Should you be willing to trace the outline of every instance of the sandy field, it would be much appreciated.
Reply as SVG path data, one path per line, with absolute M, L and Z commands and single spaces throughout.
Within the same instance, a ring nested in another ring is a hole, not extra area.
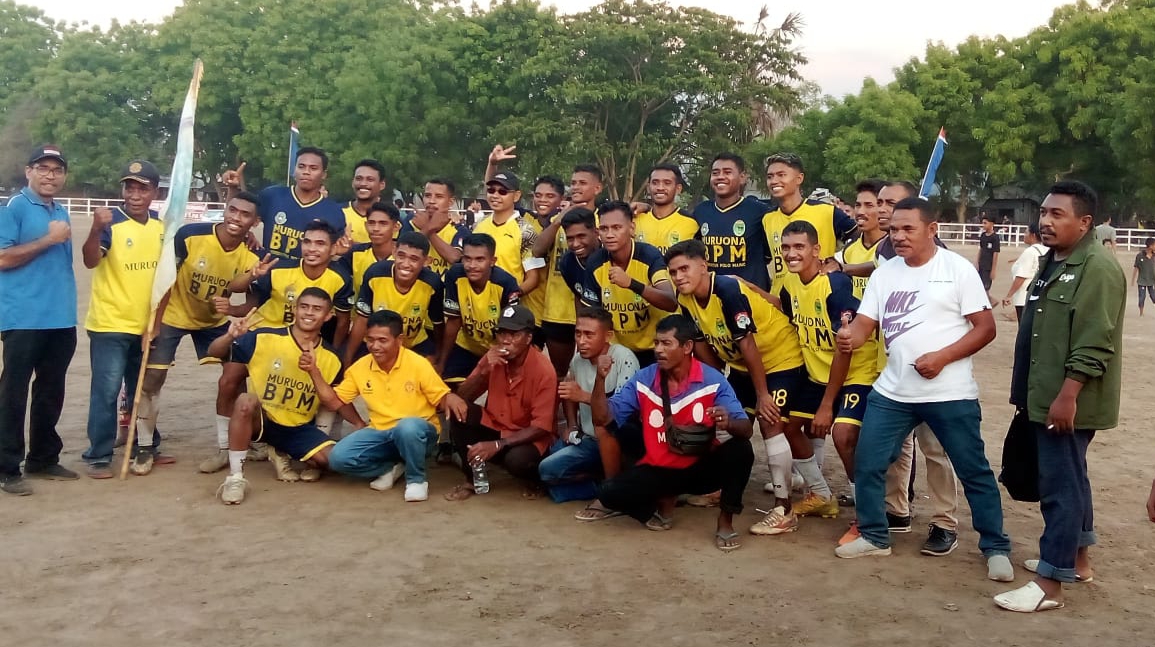
M 1126 383 L 1120 427 L 1100 434 L 1089 453 L 1101 544 L 1094 552 L 1096 583 L 1068 586 L 1066 609 L 1033 616 L 999 611 L 990 599 L 1009 585 L 988 581 L 965 501 L 960 501 L 960 548 L 948 558 L 919 556 L 931 510 L 921 495 L 915 503 L 915 533 L 896 536 L 894 556 L 850 561 L 835 559 L 832 549 L 850 519 L 805 519 L 799 532 L 776 538 L 755 538 L 744 533 L 771 501 L 761 488 L 768 475 L 761 451 L 746 496 L 747 511 L 736 520 L 744 547 L 726 555 L 712 548 L 714 511 L 680 508 L 671 532 L 649 532 L 628 518 L 580 525 L 571 516 L 581 505 L 521 500 L 519 487 L 497 471 L 492 494 L 453 504 L 440 497 L 461 478 L 449 467 L 432 468 L 430 501 L 404 504 L 401 489 L 377 494 L 364 483 L 331 476 L 316 484 L 275 482 L 269 463 L 248 464 L 249 498 L 239 507 L 224 507 L 213 496 L 224 474 L 199 475 L 195 465 L 215 448 L 213 409 L 217 369 L 197 367 L 189 344 L 182 348 L 163 395 L 160 426 L 178 463 L 126 481 L 34 482 L 34 497 L 0 496 L 0 634 L 5 645 L 394 645 L 620 645 L 624 644 L 715 645 L 1148 645 L 1155 604 L 1155 527 L 1142 509 L 1155 467 L 1155 449 L 1142 402 L 1153 393 L 1144 368 L 1154 359 L 1155 312 L 1140 320 L 1130 293 L 1125 340 Z M 1012 410 L 1006 402 L 1015 329 L 1012 309 L 997 310 L 999 338 L 977 357 L 988 455 L 996 469 Z M 64 465 L 82 469 L 89 374 L 86 339 L 82 330 L 60 430 L 65 442 Z M 1017 586 L 1029 581 L 1021 560 L 1035 557 L 1042 524 L 1036 507 L 1004 498 L 1006 526 L 1014 541 Z M 86 309 L 89 276 L 78 260 L 87 219 L 75 220 L 81 320 Z M 1009 248 L 999 263 L 995 294 L 1003 295 L 1010 281 Z M 842 468 L 831 448 L 825 469 L 835 485 L 844 483 Z M 1119 253 L 1129 278 L 1132 253 Z

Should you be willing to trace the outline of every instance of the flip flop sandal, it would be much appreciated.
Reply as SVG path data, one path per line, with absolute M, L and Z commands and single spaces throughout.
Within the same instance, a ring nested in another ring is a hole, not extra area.
M 1064 608 L 1064 602 L 1047 599 L 1044 590 L 1033 581 L 1023 587 L 995 596 L 994 601 L 999 608 L 1022 613 L 1029 613 Z
M 730 542 L 740 535 L 736 532 L 725 534 L 717 532 L 715 536 L 715 547 L 719 550 L 725 553 L 731 552 L 741 547 L 740 543 L 729 544 L 725 542 Z
M 645 524 L 646 528 L 652 531 L 665 531 L 672 528 L 672 519 L 663 516 L 656 512 L 655 512 Z
M 1040 560 L 1036 559 L 1029 559 L 1024 561 L 1023 565 L 1024 569 L 1032 573 L 1037 573 L 1037 571 Z M 1090 583 L 1094 581 L 1093 576 L 1085 579 L 1076 573 L 1076 583 Z
M 592 503 L 574 514 L 574 518 L 581 522 L 592 522 L 605 520 L 624 515 L 623 512 L 609 509 L 597 504 Z
M 462 484 L 455 487 L 443 496 L 448 501 L 452 501 L 454 502 L 463 501 L 475 495 L 475 493 L 472 486 Z

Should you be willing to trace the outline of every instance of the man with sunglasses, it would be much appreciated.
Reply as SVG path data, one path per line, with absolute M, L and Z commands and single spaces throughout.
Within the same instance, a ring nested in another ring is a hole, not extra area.
M 0 377 L 0 491 L 15 495 L 31 495 L 32 489 L 22 478 L 20 464 L 24 459 L 27 476 L 61 480 L 76 480 L 77 474 L 59 465 L 62 442 L 56 429 L 64 401 L 66 376 L 76 345 L 77 303 L 70 221 L 67 209 L 53 198 L 63 188 L 67 175 L 67 162 L 57 146 L 44 145 L 32 152 L 25 170 L 28 186 L 10 199 L 6 207 L 0 208 L 0 294 L 4 295 L 5 306 L 0 309 L 0 339 L 3 343 L 3 371 Z M 27 453 L 25 457 L 24 428 L 30 381 L 35 374 L 36 386 L 30 408 Z
M 532 216 L 526 216 L 519 212 L 517 207 L 522 195 L 519 178 L 511 172 L 502 171 L 487 179 L 486 190 L 487 199 L 493 211 L 492 216 L 479 222 L 473 232 L 487 234 L 493 237 L 497 244 L 496 263 L 498 267 L 510 273 L 518 281 L 520 294 L 525 295 L 538 288 L 541 283 L 546 261 L 533 255 L 533 245 L 541 231 L 540 226 Z

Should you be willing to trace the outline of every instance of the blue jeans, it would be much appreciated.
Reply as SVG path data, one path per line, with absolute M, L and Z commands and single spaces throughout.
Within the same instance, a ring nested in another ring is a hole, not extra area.
M 584 436 L 579 444 L 569 445 L 563 440 L 557 440 L 549 450 L 549 455 L 539 464 L 539 475 L 548 488 L 551 498 L 558 503 L 575 500 L 589 500 L 597 497 L 596 481 L 602 476 L 602 463 L 597 440 L 592 436 Z
M 867 398 L 867 407 L 859 437 L 855 458 L 856 507 L 859 531 L 863 537 L 876 546 L 887 547 L 891 544 L 885 508 L 885 480 L 888 467 L 899 455 L 903 442 L 912 429 L 920 423 L 926 422 L 940 442 L 954 467 L 972 511 L 972 524 L 980 536 L 979 547 L 985 556 L 1010 555 L 1011 543 L 1004 531 L 1000 492 L 994 475 L 987 460 L 980 431 L 981 412 L 978 400 L 960 400 L 925 403 L 904 403 L 892 400 L 873 390 Z
M 1043 424 L 1032 423 L 1036 430 L 1038 453 L 1040 506 L 1045 525 L 1040 541 L 1040 560 L 1037 571 L 1040 576 L 1062 582 L 1076 582 L 1075 561 L 1077 550 L 1097 543 L 1094 527 L 1092 493 L 1089 483 L 1086 458 L 1088 447 L 1096 432 L 1089 430 L 1077 430 L 1072 434 L 1055 434 L 1047 432 Z
M 87 429 L 90 445 L 82 457 L 90 464 L 109 463 L 112 459 L 118 427 L 118 397 L 123 382 L 130 399 L 135 393 L 142 357 L 141 341 L 142 335 L 123 333 L 105 333 L 88 331 L 91 374 L 89 411 Z
M 333 471 L 360 478 L 375 479 L 390 470 L 396 462 L 404 461 L 406 483 L 426 483 L 426 460 L 432 449 L 436 447 L 437 430 L 430 422 L 422 418 L 411 417 L 400 420 L 392 430 L 362 429 L 354 432 L 339 441 L 332 449 L 329 456 L 329 468 Z

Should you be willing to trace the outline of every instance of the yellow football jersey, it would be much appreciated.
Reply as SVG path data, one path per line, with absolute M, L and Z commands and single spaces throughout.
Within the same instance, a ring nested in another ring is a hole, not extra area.
M 461 248 L 463 236 L 469 232 L 465 228 L 449 223 L 438 232 L 436 236 L 455 248 Z M 428 267 L 433 271 L 443 278 L 451 266 L 451 264 L 443 258 L 431 244 L 428 259 Z
M 342 209 L 345 219 L 346 228 L 345 232 L 350 238 L 354 244 L 369 243 L 370 241 L 366 227 L 367 216 L 362 215 L 354 208 L 352 200 Z
M 654 348 L 654 338 L 658 321 L 669 313 L 654 306 L 629 289 L 620 287 L 609 280 L 609 273 L 612 263 L 609 252 L 601 248 L 591 254 L 586 263 L 585 276 L 581 283 L 583 304 L 607 309 L 614 317 L 615 341 L 636 352 L 650 350 Z M 670 280 L 662 254 L 654 246 L 644 243 L 634 243 L 630 261 L 626 271 L 631 278 L 650 286 Z M 567 277 L 567 282 L 576 284 L 578 277 Z
M 857 223 L 846 214 L 832 205 L 812 200 L 806 200 L 792 213 L 786 214 L 779 208 L 769 212 L 763 218 L 763 226 L 771 255 L 772 282 L 776 291 L 783 278 L 789 273 L 782 255 L 781 233 L 790 222 L 801 220 L 810 223 L 817 230 L 820 255 L 824 258 L 833 257 L 838 250 L 838 242 L 857 227 Z
M 545 305 L 542 320 L 546 322 L 574 325 L 576 321 L 575 296 L 571 285 L 567 283 L 562 271 L 562 259 L 568 251 L 564 229 L 559 226 L 554 244 L 549 254 L 547 266 L 547 279 L 545 287 Z M 554 216 L 554 220 L 560 220 L 563 216 L 559 214 Z
M 634 220 L 636 241 L 650 244 L 658 248 L 663 254 L 676 243 L 698 237 L 699 225 L 694 219 L 678 210 L 659 220 L 652 211 L 637 215 Z
M 473 233 L 490 235 L 496 241 L 496 266 L 511 274 L 521 285 L 527 271 L 545 267 L 546 260 L 533 256 L 532 249 L 541 228 L 532 215 L 515 212 L 503 224 L 496 224 L 492 216 L 484 219 L 474 227 Z
M 87 331 L 142 334 L 146 331 L 150 312 L 152 286 L 162 249 L 164 228 L 156 212 L 150 210 L 148 220 L 144 223 L 137 222 L 118 207 L 114 209 L 112 223 L 101 233 L 100 244 L 103 256 L 93 273 L 91 297 L 85 325 Z
M 764 370 L 767 374 L 799 367 L 804 363 L 796 332 L 789 319 L 759 294 L 734 277 L 711 273 L 711 293 L 706 304 L 702 306 L 694 295 L 679 294 L 679 301 L 683 313 L 695 321 L 703 338 L 720 358 L 734 370 L 749 373 L 749 369 L 737 343 L 748 335 L 753 335 L 760 353 Z
M 258 263 L 258 257 L 242 243 L 232 250 L 225 250 L 216 234 L 216 227 L 223 226 L 210 223 L 192 223 L 180 227 L 173 242 L 179 270 L 163 318 L 164 325 L 187 330 L 198 330 L 216 327 L 227 322 L 227 316 L 216 312 L 212 299 L 218 296 L 229 296 L 227 286 L 232 279 L 250 269 Z
M 841 316 L 843 312 L 855 313 L 860 301 L 854 297 L 850 277 L 840 272 L 818 274 L 808 283 L 804 283 L 797 274 L 787 273 L 781 283 L 780 296 L 784 311 L 795 327 L 807 372 L 813 382 L 824 384 L 829 381 L 830 371 L 836 349 L 835 335 L 841 324 Z M 872 385 L 878 375 L 876 342 L 872 339 L 853 353 L 845 385 Z
M 259 398 L 264 415 L 277 424 L 293 427 L 311 423 L 321 406 L 311 376 L 298 366 L 302 350 L 288 328 L 268 329 L 252 330 L 233 341 L 229 361 L 245 364 L 248 370 L 248 391 Z M 327 383 L 332 384 L 340 373 L 341 363 L 337 356 L 328 346 L 320 342 L 312 349 L 316 363 Z
M 444 316 L 449 317 L 460 317 L 463 323 L 454 341 L 457 345 L 479 356 L 487 352 L 495 340 L 497 322 L 502 311 L 508 306 L 518 303 L 519 295 L 517 282 L 512 275 L 497 267 L 493 267 L 490 279 L 479 293 L 471 285 L 462 265 L 458 263 L 451 267 L 444 278 Z
M 366 272 L 370 267 L 379 261 L 392 259 L 391 255 L 384 258 L 378 258 L 369 243 L 354 245 L 349 252 L 337 261 L 335 268 L 351 279 L 352 293 L 355 298 L 363 284 L 363 279 Z
M 271 269 L 269 273 L 255 281 L 250 288 L 262 304 L 254 316 L 250 329 L 288 326 L 293 322 L 295 301 L 302 291 L 309 287 L 317 287 L 323 290 L 332 298 L 334 311 L 347 312 L 351 309 L 353 296 L 350 279 L 332 267 L 328 267 L 317 279 L 311 279 L 306 276 L 298 261 L 281 263 Z
M 441 279 L 428 267 L 422 268 L 413 286 L 406 293 L 401 293 L 395 284 L 393 261 L 385 260 L 375 264 L 366 271 L 363 284 L 359 292 L 356 305 L 358 314 L 367 317 L 377 311 L 390 310 L 401 315 L 405 322 L 404 347 L 411 348 L 426 341 L 434 325 L 443 323 L 443 287 Z
M 875 262 L 879 244 L 882 239 L 869 246 L 864 243 L 861 236 L 847 245 L 841 252 L 843 264 L 854 265 Z M 869 277 L 851 276 L 853 284 L 855 298 L 861 300 Z

